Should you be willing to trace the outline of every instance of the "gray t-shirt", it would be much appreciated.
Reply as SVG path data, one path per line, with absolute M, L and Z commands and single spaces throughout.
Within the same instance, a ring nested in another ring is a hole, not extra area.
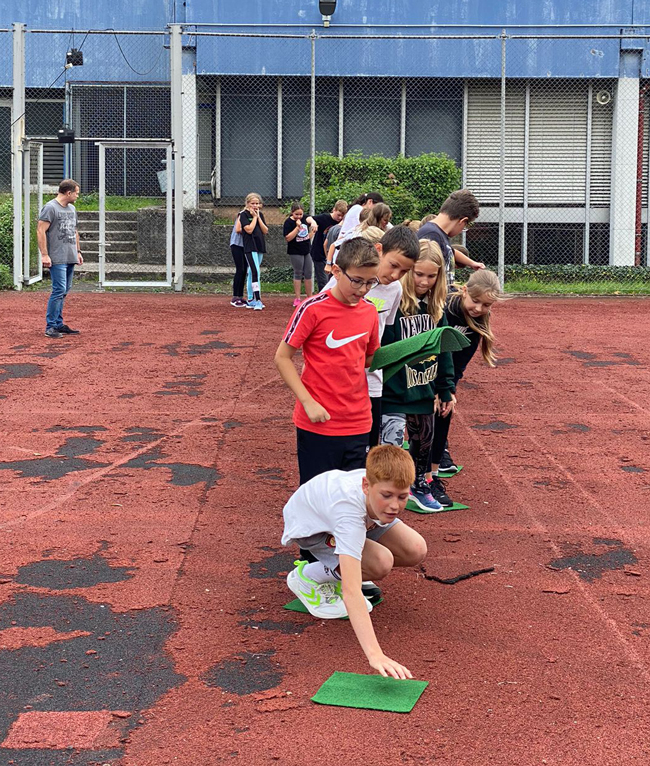
M 70 204 L 64 207 L 54 199 L 44 205 L 39 216 L 39 221 L 46 221 L 50 223 L 46 235 L 48 254 L 53 264 L 66 264 L 77 263 L 77 244 L 76 240 L 77 220 L 77 214 L 74 205 Z

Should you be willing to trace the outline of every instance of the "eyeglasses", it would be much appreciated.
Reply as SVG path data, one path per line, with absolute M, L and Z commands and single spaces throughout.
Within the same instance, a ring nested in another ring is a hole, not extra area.
M 358 278 L 350 277 L 344 269 L 340 269 L 341 271 L 348 279 L 353 286 L 358 289 L 364 288 L 368 291 L 380 284 L 380 280 L 376 277 L 370 280 L 365 280 Z

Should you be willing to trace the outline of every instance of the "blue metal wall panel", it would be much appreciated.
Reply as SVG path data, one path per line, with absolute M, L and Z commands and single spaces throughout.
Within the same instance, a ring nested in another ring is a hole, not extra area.
M 111 2 L 88 2 L 83 0 L 3 0 L 0 6 L 0 28 L 6 28 L 17 22 L 25 23 L 32 29 L 105 29 L 152 30 L 161 29 L 172 20 L 175 0 L 111 0 Z

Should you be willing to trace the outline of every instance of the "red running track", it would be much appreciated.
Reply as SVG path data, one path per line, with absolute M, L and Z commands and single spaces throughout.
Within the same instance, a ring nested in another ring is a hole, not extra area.
M 449 586 L 426 580 L 416 571 L 396 571 L 385 583 L 385 602 L 372 614 L 384 650 L 431 683 L 410 715 L 317 706 L 308 699 L 334 670 L 369 672 L 348 623 L 325 623 L 281 609 L 291 597 L 283 580 L 292 557 L 279 546 L 282 506 L 297 482 L 290 397 L 278 378 L 271 359 L 291 310 L 288 296 L 269 297 L 264 313 L 233 309 L 222 296 L 126 294 L 71 294 L 68 317 L 83 334 L 53 342 L 43 337 L 44 294 L 0 294 L 5 330 L 0 353 L 0 668 L 0 763 L 210 766 L 214 764 L 436 764 L 454 766 L 554 764 L 558 766 L 648 763 L 649 750 L 650 589 L 648 572 L 650 325 L 647 299 L 515 299 L 494 310 L 501 362 L 493 371 L 474 359 L 459 392 L 459 410 L 451 436 L 452 454 L 466 469 L 448 484 L 452 496 L 471 510 L 405 519 L 426 536 L 430 548 L 425 571 L 444 578 L 491 566 L 495 571 Z

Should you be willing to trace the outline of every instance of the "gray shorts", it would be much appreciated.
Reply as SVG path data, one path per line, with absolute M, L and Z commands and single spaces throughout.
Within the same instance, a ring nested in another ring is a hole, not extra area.
M 291 262 L 293 269 L 293 278 L 296 280 L 304 279 L 308 280 L 312 278 L 312 268 L 313 266 L 310 254 L 305 256 L 301 255 L 290 255 Z
M 338 566 L 339 562 L 339 558 L 338 554 L 334 553 L 335 547 L 334 539 L 332 535 L 328 533 L 320 533 L 307 537 L 294 540 L 302 550 L 307 550 L 318 560 L 332 570 Z M 390 529 L 397 524 L 401 523 L 401 519 L 395 519 L 387 525 L 383 527 L 376 526 L 366 532 L 366 539 L 377 541 Z

